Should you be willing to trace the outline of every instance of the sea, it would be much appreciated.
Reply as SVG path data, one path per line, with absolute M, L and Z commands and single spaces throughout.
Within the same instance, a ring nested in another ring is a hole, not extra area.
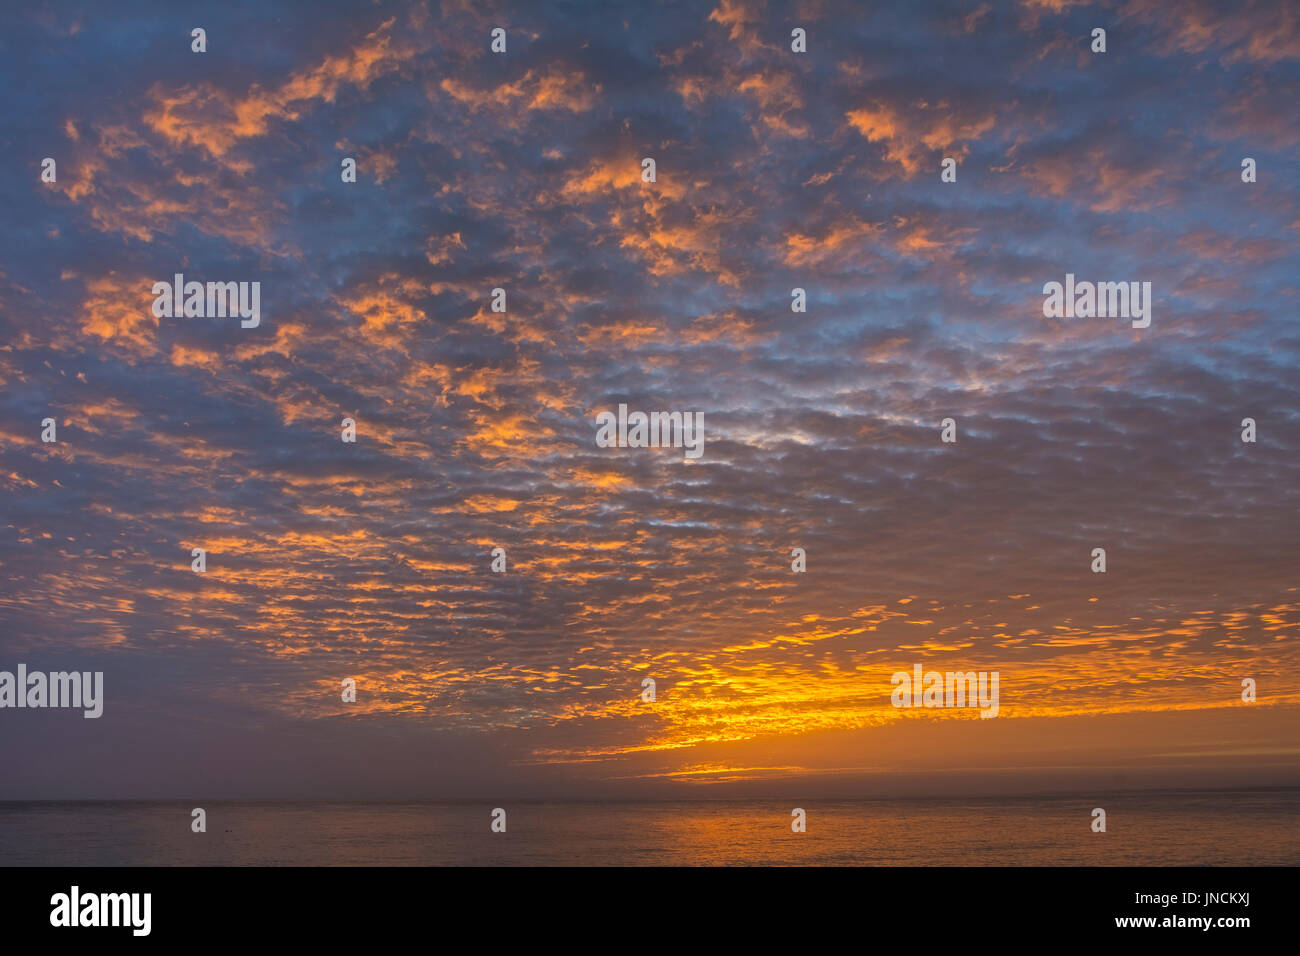
M 669 802 L 515 801 L 499 807 L 487 802 L 205 802 L 0 802 L 0 866 L 1026 866 L 1292 866 L 1300 864 L 1300 789 L 1125 792 L 1087 801 L 1075 796 L 804 801 L 700 800 Z M 199 805 L 206 813 L 206 833 L 192 831 L 192 811 Z M 1093 832 L 1094 808 L 1106 810 L 1106 832 Z M 806 832 L 792 831 L 795 808 L 804 810 Z M 504 832 L 492 832 L 494 810 L 504 810 Z

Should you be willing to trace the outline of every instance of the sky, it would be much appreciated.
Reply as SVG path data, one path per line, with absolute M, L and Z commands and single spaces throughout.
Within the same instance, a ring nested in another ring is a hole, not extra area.
M 294 4 L 61 3 L 10 6 L 0 36 L 0 209 L 0 669 L 103 671 L 105 712 L 0 709 L 0 799 L 176 797 L 471 798 L 1012 793 L 1135 787 L 1300 785 L 1300 344 L 1295 307 L 1300 276 L 1300 7 L 1290 3 L 802 2 Z M 916 667 L 1000 674 L 1000 712 L 893 707 L 891 675 Z M 155 316 L 153 286 L 179 273 L 188 280 L 260 282 L 261 320 Z M 705 449 L 599 447 L 596 415 L 618 408 L 703 414 Z M 1045 283 L 1150 282 L 1152 319 L 1044 317 Z

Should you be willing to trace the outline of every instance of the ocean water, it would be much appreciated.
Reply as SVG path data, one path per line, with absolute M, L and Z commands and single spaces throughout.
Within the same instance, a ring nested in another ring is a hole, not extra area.
M 806 801 L 807 833 L 791 832 L 791 803 L 766 801 L 610 802 L 516 802 L 507 805 L 507 833 L 490 833 L 491 804 L 462 802 L 375 803 L 213 802 L 206 803 L 208 832 L 195 835 L 190 828 L 192 805 L 173 802 L 0 802 L 0 866 L 275 865 L 329 866 L 528 865 L 851 865 L 1100 866 L 1123 865 L 1300 865 L 1300 790 L 1125 792 L 1090 802 L 1070 797 Z M 1099 804 L 1107 810 L 1108 833 L 1091 832 L 1091 810 Z

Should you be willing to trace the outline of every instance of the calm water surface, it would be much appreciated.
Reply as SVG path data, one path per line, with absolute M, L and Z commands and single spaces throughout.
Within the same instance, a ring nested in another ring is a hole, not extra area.
M 790 802 L 712 801 L 641 803 L 519 802 L 507 805 L 508 833 L 489 832 L 492 805 L 475 803 L 207 803 L 208 833 L 190 831 L 190 804 L 133 802 L 0 802 L 0 865 L 112 866 L 117 865 L 824 865 L 1300 865 L 1300 790 L 1124 793 L 1089 801 L 1067 797 L 899 800 L 807 801 L 808 829 L 803 835 L 790 832 Z M 1093 806 L 1108 810 L 1108 833 L 1095 835 L 1089 828 Z

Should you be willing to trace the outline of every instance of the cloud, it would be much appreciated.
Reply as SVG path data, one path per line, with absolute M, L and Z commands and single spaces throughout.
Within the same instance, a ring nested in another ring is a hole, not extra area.
M 0 477 L 6 496 L 0 650 L 8 660 L 69 657 L 113 671 L 115 706 L 145 754 L 191 726 L 267 757 L 240 784 L 260 794 L 365 757 L 379 788 L 416 780 L 429 794 L 548 781 L 563 792 L 642 793 L 649 787 L 882 777 L 917 746 L 955 774 L 1015 763 L 1050 779 L 1042 748 L 1090 720 L 1124 730 L 1080 742 L 1092 769 L 1141 760 L 1145 732 L 1194 755 L 1286 736 L 1295 716 L 1297 341 L 1293 328 L 1298 208 L 1282 108 L 1297 82 L 1284 37 L 1227 25 L 1232 9 L 1194 5 L 1186 23 L 1139 3 L 1122 8 L 1120 26 L 1159 54 L 1095 64 L 1043 53 L 1081 13 L 1070 4 L 1025 4 L 1010 18 L 909 3 L 862 12 L 837 3 L 804 5 L 813 53 L 795 56 L 776 6 L 708 0 L 667 17 L 627 4 L 512 11 L 508 56 L 487 52 L 484 12 L 467 4 L 321 12 L 311 33 L 269 29 L 235 61 L 124 58 L 93 13 L 71 47 L 28 17 L 15 18 L 12 71 L 43 80 L 13 99 L 13 150 L 59 157 L 59 182 L 12 181 L 0 285 Z M 890 706 L 890 674 L 913 665 L 1001 671 L 1004 693 L 995 738 L 974 739 L 968 714 L 907 715 Z M 263 324 L 152 317 L 152 284 L 175 274 L 262 282 Z M 1042 318 L 1042 286 L 1069 273 L 1092 280 L 1153 282 L 1154 324 Z M 703 413 L 706 452 L 597 447 L 595 414 L 618 407 Z M 29 749 L 33 782 L 87 750 L 42 729 Z M 139 787 L 159 792 L 188 778 L 141 756 Z M 156 23 L 128 18 L 120 26 L 154 51 L 172 42 Z M 436 778 L 412 777 L 412 747 L 443 755 Z M 290 735 L 318 755 L 286 769 L 274 758 Z M 1247 715 L 1240 676 L 1255 676 L 1267 697 Z M 107 768 L 85 784 L 90 796 L 128 785 Z M 1240 183 L 1240 156 L 1259 154 L 1260 182 Z M 358 182 L 340 182 L 340 156 L 358 158 Z M 959 159 L 958 182 L 939 181 L 941 157 Z M 357 707 L 338 697 L 344 675 L 358 679 Z M 45 416 L 59 420 L 58 444 L 38 440 Z M 1108 549 L 1107 574 L 1088 570 L 1093 547 Z M 641 703 L 642 677 L 658 681 L 657 705 Z M 190 548 L 206 548 L 208 572 L 190 571 Z M 1239 441 L 1245 416 L 1258 420 L 1259 442 Z M 792 548 L 807 550 L 807 572 L 791 571 Z M 657 182 L 640 180 L 645 156 L 657 160 Z

